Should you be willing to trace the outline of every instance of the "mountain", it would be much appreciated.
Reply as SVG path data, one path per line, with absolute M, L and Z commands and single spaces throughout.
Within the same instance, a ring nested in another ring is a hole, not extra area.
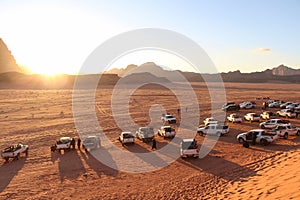
M 281 65 L 275 68 L 271 69 L 273 75 L 282 76 L 300 75 L 300 69 L 293 69 L 283 65 Z
M 0 73 L 11 72 L 19 72 L 21 71 L 19 67 L 16 62 L 15 58 L 14 57 L 11 53 L 11 52 L 6 45 L 2 39 L 0 37 Z

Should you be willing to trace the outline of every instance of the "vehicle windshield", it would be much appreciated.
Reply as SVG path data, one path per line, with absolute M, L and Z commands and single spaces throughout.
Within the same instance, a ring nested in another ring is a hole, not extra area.
M 128 133 L 124 133 L 123 136 L 125 138 L 132 138 L 134 136 L 132 134 Z
M 197 148 L 197 142 L 193 141 L 194 142 L 182 142 L 182 149 L 186 150 L 189 149 L 193 149 Z
M 175 118 L 173 116 L 169 115 L 170 116 L 166 116 L 166 118 Z
M 169 128 L 165 128 L 166 133 L 167 132 L 171 132 L 172 130 L 172 128 L 168 127 Z

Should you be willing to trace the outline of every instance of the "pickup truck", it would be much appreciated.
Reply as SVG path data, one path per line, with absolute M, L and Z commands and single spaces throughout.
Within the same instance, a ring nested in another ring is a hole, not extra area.
M 194 139 L 183 139 L 181 143 L 180 144 L 180 154 L 182 158 L 190 157 L 194 157 L 195 158 L 199 157 L 199 151 L 197 141 Z
M 82 145 L 85 150 L 86 151 L 95 149 L 100 147 L 100 141 L 99 137 L 95 136 L 89 136 L 87 137 L 86 137 L 83 141 Z
M 227 125 L 221 124 L 209 124 L 209 125 L 202 127 L 200 126 L 197 130 L 197 132 L 200 136 L 204 136 L 202 135 L 207 134 L 219 136 L 227 134 L 229 131 L 229 127 Z
M 74 138 L 68 137 L 62 137 L 57 141 L 56 142 L 55 146 L 54 144 L 55 149 L 53 150 L 59 150 L 57 151 L 61 152 L 61 150 L 69 150 L 71 146 L 71 144 L 73 139 L 74 144 L 75 146 L 75 141 Z M 51 149 L 51 151 L 53 147 L 52 145 Z
M 203 122 L 205 126 L 211 124 L 216 124 L 219 122 L 217 120 L 212 117 L 209 117 L 204 120 L 203 121 Z
M 161 136 L 165 138 L 174 138 L 176 134 L 175 129 L 170 126 L 162 126 L 158 131 L 158 135 Z
M 266 128 L 270 129 L 274 128 L 278 125 L 282 124 L 286 124 L 290 125 L 290 122 L 288 120 L 276 119 L 271 119 L 265 122 L 263 122 L 259 124 L 260 128 L 264 129 Z
M 258 114 L 254 113 L 247 113 L 244 117 L 245 120 L 250 121 L 250 123 L 254 121 L 258 121 L 259 123 L 260 119 L 260 116 Z
M 261 144 L 265 146 L 273 142 L 278 139 L 278 136 L 275 134 L 268 134 L 262 129 L 255 129 L 244 133 L 239 134 L 237 137 L 237 139 L 239 143 L 250 142 L 250 143 L 255 139 L 255 142 Z M 254 136 L 255 138 L 253 138 Z
M 300 134 L 300 129 L 294 126 L 283 124 L 279 125 L 276 125 L 278 126 L 270 131 L 272 133 L 278 134 L 276 135 L 280 136 L 285 138 L 283 139 L 288 139 L 288 136 L 292 135 L 296 135 L 299 136 Z
M 260 116 L 262 119 L 268 120 L 272 117 L 270 116 L 275 116 L 275 114 L 273 112 L 269 111 L 265 111 L 261 113 Z
M 143 141 L 144 142 L 148 142 L 152 141 L 152 140 L 154 137 L 154 129 L 151 127 L 141 127 L 137 130 L 139 131 L 136 131 L 136 138 L 137 138 Z
M 119 140 L 122 144 L 129 143 L 134 144 L 134 137 L 132 133 L 130 132 L 121 132 L 119 136 Z
M 161 119 L 164 124 L 166 123 L 171 124 L 176 124 L 176 118 L 173 116 L 169 114 L 162 114 L 162 115 Z
M 234 113 L 232 115 L 231 113 L 228 117 L 227 115 L 227 119 L 229 122 L 236 123 L 241 123 L 242 122 L 242 118 L 238 115 Z
M 12 145 L 8 147 L 3 150 L 2 149 L 1 155 L 4 160 L 7 161 L 10 159 L 8 158 L 13 158 L 18 160 L 20 158 L 20 154 L 25 153 L 27 157 L 28 153 L 29 146 L 27 145 L 19 144 L 15 144 L 13 145 Z

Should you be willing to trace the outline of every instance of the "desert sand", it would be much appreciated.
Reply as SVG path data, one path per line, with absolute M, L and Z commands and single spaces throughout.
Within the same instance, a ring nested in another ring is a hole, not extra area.
M 72 90 L 0 90 L 0 116 L 1 122 L 0 149 L 4 149 L 7 145 L 19 142 L 30 146 L 29 155 L 18 160 L 11 160 L 7 163 L 0 161 L 0 199 L 300 199 L 300 182 L 299 178 L 300 170 L 298 166 L 300 156 L 299 151 L 300 137 L 292 136 L 287 140 L 281 139 L 267 146 L 256 145 L 246 149 L 236 141 L 237 134 L 251 129 L 258 128 L 258 123 L 229 124 L 230 132 L 228 136 L 221 137 L 211 152 L 205 157 L 201 159 L 184 159 L 178 158 L 175 162 L 160 170 L 144 173 L 127 173 L 115 170 L 99 162 L 90 154 L 78 149 L 72 150 L 61 154 L 57 152 L 51 153 L 49 148 L 60 137 L 65 136 L 78 137 L 72 116 Z M 225 83 L 227 100 L 239 103 L 249 100 L 253 100 L 257 102 L 258 107 L 250 111 L 261 112 L 262 100 L 256 100 L 255 97 L 268 97 L 288 101 L 300 101 L 300 85 L 294 84 L 267 84 Z M 178 117 L 177 113 L 178 103 L 173 93 L 162 87 L 151 85 L 140 89 L 133 94 L 130 100 L 130 114 L 136 123 L 142 126 L 147 125 L 150 121 L 148 108 L 154 104 L 163 105 L 166 110 Z M 110 106 L 113 86 L 105 86 L 97 91 L 96 100 L 97 107 L 96 112 L 99 122 L 106 134 L 115 145 L 123 149 L 134 152 L 151 152 L 151 144 L 143 143 L 137 140 L 135 145 L 128 145 L 123 147 L 117 139 L 120 131 L 114 120 Z M 194 83 L 193 86 L 199 100 L 200 114 L 200 123 L 205 118 L 210 116 L 210 99 L 204 83 Z M 159 150 L 170 141 L 157 137 L 157 146 Z M 300 119 L 290 119 L 291 123 L 300 126 Z M 204 138 L 197 135 L 196 138 L 200 145 Z M 244 114 L 250 110 L 242 110 L 237 113 Z M 274 111 L 279 109 L 270 109 Z

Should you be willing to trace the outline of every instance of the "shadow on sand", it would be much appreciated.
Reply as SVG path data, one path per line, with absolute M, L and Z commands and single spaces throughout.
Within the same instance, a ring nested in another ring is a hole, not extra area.
M 26 161 L 26 157 L 22 157 L 18 160 L 11 160 L 6 163 L 5 163 L 1 166 L 0 167 L 0 192 L 2 192 L 8 185 L 11 181 L 18 173 L 22 168 L 24 165 Z

